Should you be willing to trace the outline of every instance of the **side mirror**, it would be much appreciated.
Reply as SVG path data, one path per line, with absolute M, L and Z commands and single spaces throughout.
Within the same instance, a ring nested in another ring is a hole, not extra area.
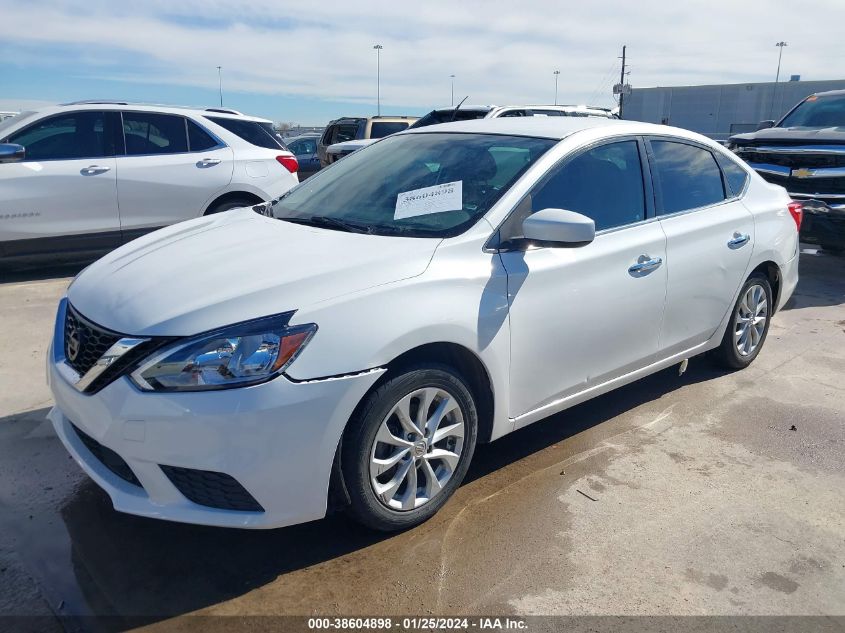
M 577 246 L 592 242 L 595 238 L 595 224 L 593 220 L 582 214 L 562 209 L 548 208 L 536 212 L 527 217 L 523 222 L 523 234 L 525 239 L 537 242 L 541 244 L 554 247 Z
M 759 122 L 756 128 L 757 131 L 770 128 L 774 127 L 776 121 L 772 120 L 765 120 L 760 122 Z
M 22 145 L 6 143 L 7 144 L 0 144 L 0 163 L 7 163 L 20 161 L 25 158 L 25 149 Z

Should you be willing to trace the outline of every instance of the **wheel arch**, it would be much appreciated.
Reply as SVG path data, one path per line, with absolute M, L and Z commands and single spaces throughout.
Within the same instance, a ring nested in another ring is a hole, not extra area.
M 433 342 L 419 345 L 402 353 L 383 365 L 386 370 L 381 376 L 360 399 L 349 419 L 354 417 L 370 394 L 388 380 L 392 379 L 405 368 L 418 364 L 428 362 L 442 364 L 455 369 L 467 382 L 477 406 L 479 428 L 477 436 L 477 443 L 486 443 L 490 441 L 493 433 L 495 407 L 493 385 L 490 375 L 485 365 L 477 355 L 465 346 L 452 342 Z M 345 428 L 337 445 L 331 472 L 328 494 L 328 512 L 344 507 L 349 502 L 349 498 L 341 466 L 341 449 L 344 439 Z
M 212 209 L 219 205 L 230 201 L 239 200 L 245 200 L 252 204 L 259 204 L 266 201 L 260 196 L 252 192 L 241 190 L 236 190 L 224 193 L 218 196 L 206 205 L 203 215 L 209 215 Z
M 782 276 L 780 267 L 773 260 L 766 260 L 757 265 L 754 269 L 749 272 L 748 278 L 757 273 L 760 273 L 766 276 L 771 286 L 773 298 L 773 313 L 775 307 L 779 305 L 780 295 L 782 283 Z

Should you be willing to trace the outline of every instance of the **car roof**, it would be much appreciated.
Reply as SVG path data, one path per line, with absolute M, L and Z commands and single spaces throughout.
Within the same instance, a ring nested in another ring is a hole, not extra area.
M 815 93 L 813 96 L 838 96 L 845 95 L 845 89 L 840 89 L 838 90 L 834 90 Z
M 492 105 L 460 105 L 458 111 L 461 112 L 468 111 L 483 112 L 487 112 L 497 107 Z M 457 106 L 449 106 L 447 107 L 436 108 L 431 112 L 453 112 Z
M 35 109 L 38 114 L 57 114 L 71 110 L 75 111 L 84 110 L 127 110 L 147 112 L 175 114 L 222 118 L 245 121 L 268 123 L 273 123 L 268 119 L 247 115 L 225 108 L 207 108 L 161 104 L 137 103 L 126 101 L 95 100 L 64 103 Z
M 713 141 L 695 132 L 666 125 L 599 117 L 501 117 L 503 118 L 479 119 L 444 123 L 404 131 L 397 134 L 421 134 L 441 132 L 456 133 L 493 134 L 542 138 L 561 140 L 579 131 L 591 129 L 604 129 L 608 136 L 635 135 L 652 135 L 669 136 L 696 141 L 712 146 L 717 144 Z

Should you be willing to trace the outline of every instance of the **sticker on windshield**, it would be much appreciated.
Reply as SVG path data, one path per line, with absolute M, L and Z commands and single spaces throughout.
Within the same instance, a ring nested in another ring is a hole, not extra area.
M 458 211 L 462 209 L 462 181 L 456 181 L 400 193 L 397 196 L 394 219 L 403 219 L 418 216 L 453 211 Z

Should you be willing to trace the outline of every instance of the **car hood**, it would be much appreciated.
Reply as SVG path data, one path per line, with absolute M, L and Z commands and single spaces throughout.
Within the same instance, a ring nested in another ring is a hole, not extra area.
M 419 275 L 425 270 L 441 240 L 357 234 L 299 225 L 259 215 L 251 210 L 243 209 L 181 223 L 144 236 L 110 253 L 84 270 L 70 286 L 67 298 L 80 314 L 97 324 L 123 334 L 139 336 L 184 336 L 255 318 L 290 311 L 350 293 Z
M 788 144 L 807 142 L 808 143 L 845 143 L 845 127 L 837 126 L 838 127 L 815 128 L 796 127 L 776 128 L 769 128 L 752 133 L 733 135 L 729 141 L 739 144 L 761 144 L 765 143 Z

